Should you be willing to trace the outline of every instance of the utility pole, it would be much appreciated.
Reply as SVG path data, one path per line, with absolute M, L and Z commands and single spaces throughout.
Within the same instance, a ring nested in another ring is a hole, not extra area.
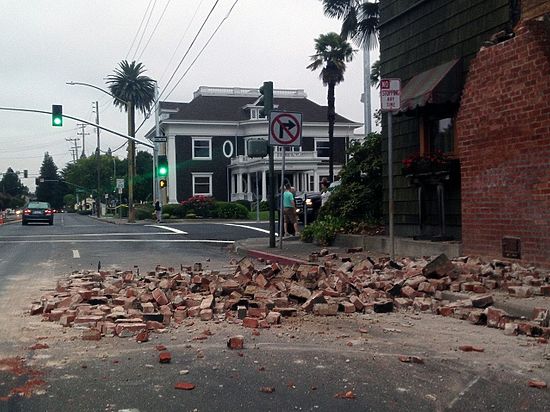
M 88 125 L 84 124 L 76 124 L 78 125 L 76 126 L 81 128 L 81 132 L 77 132 L 77 135 L 82 136 L 82 152 L 81 157 L 86 157 L 85 152 L 85 136 L 90 134 L 86 132 L 85 131 L 85 127 Z
M 96 161 L 97 165 L 97 186 L 96 207 L 96 211 L 98 219 L 101 215 L 100 206 L 100 131 L 99 127 L 96 128 L 97 136 Z M 95 101 L 96 122 L 99 126 L 99 112 L 98 101 Z
M 153 154 L 153 201 L 159 201 L 164 204 L 164 197 L 161 199 L 162 192 L 159 186 L 159 181 L 157 173 L 159 148 L 160 144 L 157 139 L 160 135 L 160 106 L 158 84 L 159 83 L 155 82 L 155 99 L 156 103 L 155 112 L 155 136 Z
M 65 140 L 68 142 L 74 142 L 74 147 L 70 148 L 70 151 L 73 157 L 73 163 L 76 163 L 78 158 L 78 151 L 80 147 L 80 146 L 77 145 L 77 143 L 80 139 L 78 137 L 76 138 L 66 138 Z

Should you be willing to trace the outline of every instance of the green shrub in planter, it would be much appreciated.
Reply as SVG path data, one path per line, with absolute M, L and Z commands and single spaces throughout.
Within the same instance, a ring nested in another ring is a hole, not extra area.
M 243 206 L 248 210 L 251 210 L 251 202 L 247 200 L 238 200 L 232 203 L 234 203 L 239 204 Z
M 187 213 L 185 216 L 186 219 L 196 219 L 197 217 L 198 216 L 194 213 L 190 212 L 191 213 Z
M 212 213 L 212 217 L 223 219 L 248 219 L 249 212 L 247 208 L 239 202 L 216 202 L 216 206 Z
M 310 243 L 313 241 L 314 237 L 314 233 L 315 227 L 311 224 L 306 226 L 305 226 L 301 232 L 301 240 L 305 242 Z
M 260 211 L 269 211 L 269 203 L 266 201 L 261 201 L 260 204 Z
M 173 218 L 182 218 L 184 217 L 186 213 L 186 209 L 180 204 L 168 204 L 162 206 L 162 214 L 166 213 L 167 214 Z
M 329 246 L 334 240 L 337 232 L 341 231 L 345 226 L 345 220 L 338 217 L 334 217 L 329 215 L 317 220 L 302 231 L 302 238 L 305 242 L 308 239 L 312 239 L 321 246 Z

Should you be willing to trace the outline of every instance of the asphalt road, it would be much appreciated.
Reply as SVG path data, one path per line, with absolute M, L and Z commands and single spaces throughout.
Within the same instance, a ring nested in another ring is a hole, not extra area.
M 29 397 L 19 396 L 2 399 L 14 387 L 29 381 L 30 371 L 13 376 L 4 370 L 0 358 L 0 411 L 110 411 L 125 412 L 166 411 L 393 411 L 400 410 L 423 411 L 545 411 L 550 403 L 549 391 L 527 388 L 526 381 L 532 371 L 547 364 L 531 361 L 536 352 L 531 342 L 503 336 L 501 331 L 479 327 L 457 320 L 428 315 L 411 315 L 395 313 L 284 320 L 282 325 L 256 334 L 242 326 L 225 322 L 190 321 L 164 334 L 153 334 L 150 342 L 139 344 L 133 339 L 105 338 L 98 342 L 81 341 L 79 330 L 40 321 L 39 317 L 20 316 L 21 328 L 43 337 L 49 348 L 44 350 L 29 350 L 29 342 L 5 342 L 8 338 L 0 334 L 0 349 L 11 348 L 10 357 L 21 356 L 29 366 L 43 374 L 39 377 L 46 382 L 41 391 Z M 266 236 L 266 225 L 253 222 L 206 222 L 152 225 L 113 225 L 82 215 L 56 214 L 54 226 L 11 224 L 0 226 L 0 308 L 20 279 L 36 279 L 37 284 L 54 287 L 56 277 L 73 270 L 96 269 L 99 261 L 104 269 L 115 268 L 149 270 L 157 265 L 172 266 L 202 262 L 212 268 L 225 267 L 232 256 L 226 247 L 236 239 Z M 483 354 L 457 353 L 456 344 L 463 341 L 486 346 L 488 350 Z M 236 334 L 245 335 L 245 350 L 233 351 L 226 348 L 227 338 Z M 158 362 L 157 344 L 164 344 L 172 354 L 172 362 L 164 365 Z M 398 354 L 419 356 L 426 361 L 420 364 L 398 362 Z M 182 380 L 197 385 L 192 391 L 175 390 L 174 385 Z M 504 360 L 510 353 L 520 353 L 523 363 Z M 24 312 L 29 302 L 15 302 L 17 312 Z M 196 339 L 206 328 L 213 334 L 205 340 Z M 353 399 L 340 399 L 336 394 L 351 392 Z M 274 388 L 268 394 L 260 388 Z M 42 291 L 37 289 L 33 296 L 39 297 Z

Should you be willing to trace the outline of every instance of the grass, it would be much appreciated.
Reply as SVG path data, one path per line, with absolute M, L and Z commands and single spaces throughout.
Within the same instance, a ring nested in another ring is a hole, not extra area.
M 262 221 L 269 220 L 269 211 L 260 211 L 260 220 Z M 257 216 L 256 211 L 252 211 L 254 212 L 249 212 L 249 219 L 252 220 L 256 220 Z

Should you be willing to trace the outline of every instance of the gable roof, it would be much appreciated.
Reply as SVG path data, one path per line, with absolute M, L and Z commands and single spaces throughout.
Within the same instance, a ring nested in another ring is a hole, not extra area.
M 188 103 L 166 102 L 161 102 L 161 110 L 167 111 L 170 116 L 170 120 L 207 121 L 243 121 L 250 120 L 250 112 L 244 108 L 247 105 L 252 105 L 257 101 L 258 97 L 248 96 L 209 96 L 199 95 Z M 322 123 L 327 122 L 327 107 L 318 104 L 306 98 L 282 98 L 275 95 L 274 100 L 275 110 L 281 110 L 302 113 L 304 122 L 318 122 Z M 346 123 L 359 124 L 340 115 L 336 114 L 336 123 Z

